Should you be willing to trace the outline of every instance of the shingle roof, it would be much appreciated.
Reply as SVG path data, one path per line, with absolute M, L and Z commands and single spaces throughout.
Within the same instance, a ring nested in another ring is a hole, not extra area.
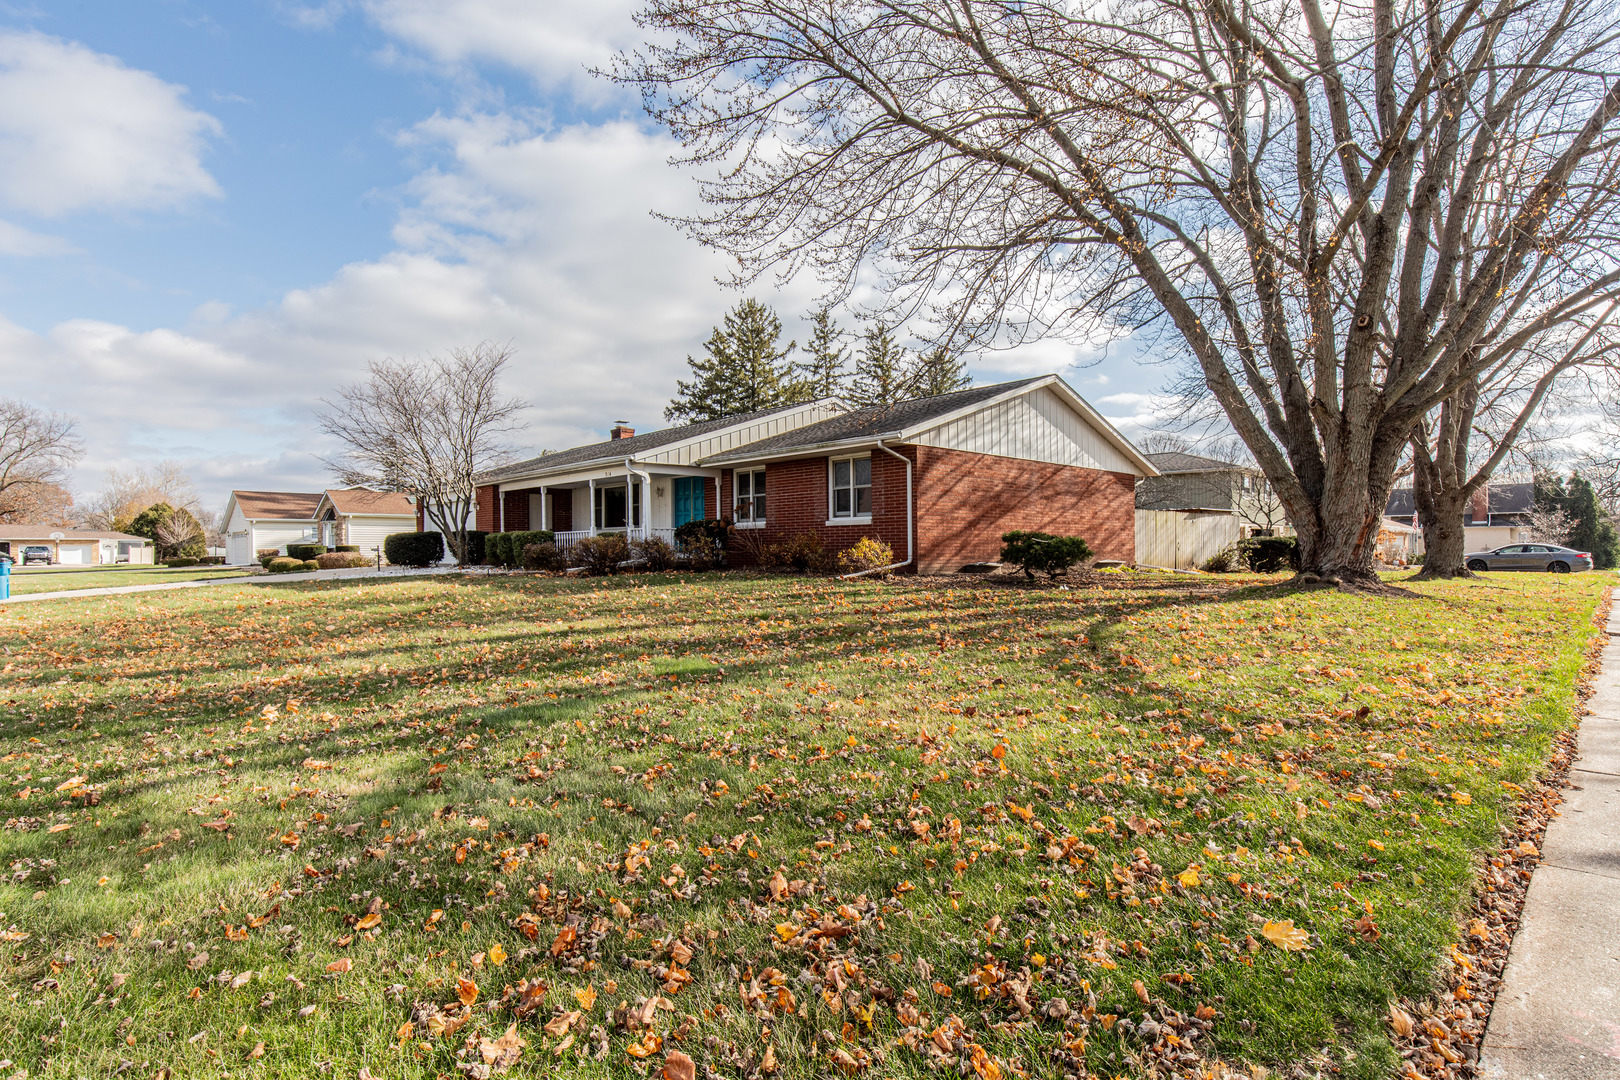
M 481 484 L 563 466 L 586 464 L 597 461 L 611 461 L 639 455 L 657 448 L 778 413 L 804 407 L 802 403 L 704 421 L 581 446 L 546 454 L 489 471 L 477 477 Z
M 1039 381 L 1041 377 L 971 388 L 947 394 L 901 402 L 890 406 L 876 406 L 860 409 L 788 432 L 751 443 L 743 447 L 706 458 L 703 464 L 718 464 L 857 440 L 890 436 L 1001 395 L 1018 387 Z
M 1144 456 L 1163 474 L 1232 471 L 1248 471 L 1253 467 L 1200 455 L 1176 451 L 1146 453 Z
M 397 492 L 382 492 L 361 488 L 329 489 L 323 494 L 339 514 L 414 516 L 416 509 L 407 495 Z
M 239 491 L 232 492 L 238 507 L 247 519 L 312 519 L 321 499 L 321 493 L 254 491 Z
M 1521 514 L 1530 512 L 1534 502 L 1534 484 L 1530 482 L 1494 483 L 1488 485 L 1489 514 Z M 1398 488 L 1391 492 L 1385 511 L 1387 516 L 1409 519 L 1414 512 L 1414 496 L 1411 488 Z
M 1415 512 L 1413 489 L 1409 488 L 1399 488 L 1392 491 L 1387 502 L 1385 512 L 1386 516 L 1409 519 Z
M 148 538 L 115 531 L 80 529 L 68 529 L 50 525 L 9 524 L 0 527 L 0 541 L 21 541 L 52 540 L 52 533 L 59 534 L 66 540 L 109 540 L 151 542 Z

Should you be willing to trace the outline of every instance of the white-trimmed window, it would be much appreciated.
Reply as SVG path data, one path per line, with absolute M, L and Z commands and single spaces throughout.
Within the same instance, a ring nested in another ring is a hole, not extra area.
M 597 530 L 616 530 L 628 527 L 637 528 L 641 527 L 640 482 L 636 481 L 630 485 L 604 486 L 599 484 L 594 490 L 593 521 Z
M 766 522 L 767 510 L 766 469 L 736 470 L 733 477 L 734 501 L 734 522 L 739 525 L 761 525 Z
M 869 456 L 832 459 L 830 463 L 830 518 L 835 521 L 869 520 L 871 515 L 871 460 Z

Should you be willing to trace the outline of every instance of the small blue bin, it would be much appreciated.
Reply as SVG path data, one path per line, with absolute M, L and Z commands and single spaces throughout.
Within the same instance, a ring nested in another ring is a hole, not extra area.
M 0 600 L 9 600 L 11 595 L 11 579 L 12 560 L 8 557 L 0 555 Z

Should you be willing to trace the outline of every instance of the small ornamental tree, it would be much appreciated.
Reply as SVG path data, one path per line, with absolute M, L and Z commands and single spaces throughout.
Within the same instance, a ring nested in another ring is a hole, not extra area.
M 1091 556 L 1092 552 L 1085 540 L 1077 536 L 1058 536 L 1036 531 L 1012 531 L 1002 535 L 1003 547 L 999 560 L 1013 565 L 1023 570 L 1029 580 L 1033 580 L 1036 572 L 1045 573 L 1049 582 Z

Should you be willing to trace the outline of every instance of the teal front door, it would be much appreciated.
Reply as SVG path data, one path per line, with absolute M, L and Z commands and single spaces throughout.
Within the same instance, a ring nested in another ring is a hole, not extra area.
M 698 520 L 704 517 L 704 501 L 703 479 L 699 477 L 682 477 L 673 480 L 673 526 L 677 528 L 690 521 Z

